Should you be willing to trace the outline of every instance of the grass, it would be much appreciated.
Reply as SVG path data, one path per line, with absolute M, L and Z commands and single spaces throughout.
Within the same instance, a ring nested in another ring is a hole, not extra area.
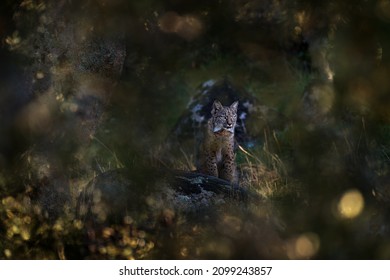
M 238 165 L 241 175 L 241 186 L 254 191 L 262 197 L 266 199 L 271 199 L 286 196 L 294 193 L 298 190 L 292 182 L 294 181 L 289 179 L 286 165 L 278 153 L 271 151 L 270 142 L 272 142 L 278 146 L 279 142 L 275 133 L 271 134 L 273 136 L 265 135 L 265 140 L 263 146 L 249 150 L 246 150 L 240 145 L 237 156 Z
M 117 169 L 124 168 L 125 166 L 119 159 L 117 156 L 116 152 L 115 152 L 111 149 L 105 144 L 95 136 L 91 136 L 92 140 L 93 140 L 103 148 L 109 155 L 107 158 L 105 158 L 106 163 L 108 163 L 108 167 L 103 165 L 104 164 L 100 164 L 97 158 L 95 158 L 96 163 L 98 166 L 101 173 L 105 172 L 105 171 L 113 169 Z M 112 158 L 113 164 L 111 167 L 111 160 L 106 160 L 111 157 Z

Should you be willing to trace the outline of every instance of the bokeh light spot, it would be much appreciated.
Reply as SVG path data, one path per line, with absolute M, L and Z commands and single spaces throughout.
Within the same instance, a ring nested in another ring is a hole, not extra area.
M 200 36 L 203 30 L 203 23 L 198 17 L 191 15 L 180 16 L 176 12 L 170 11 L 161 16 L 158 21 L 158 24 L 161 30 L 166 33 L 175 33 L 179 36 L 188 41 L 192 41 Z
M 291 239 L 287 246 L 287 250 L 289 258 L 294 259 L 309 259 L 313 257 L 318 253 L 320 246 L 320 239 L 318 235 L 312 232 L 306 232 L 296 237 Z
M 7 258 L 11 258 L 12 257 L 12 253 L 11 250 L 7 249 L 4 250 L 4 254 Z
M 36 79 L 40 80 L 44 78 L 45 76 L 45 75 L 42 71 L 38 71 L 36 74 Z
M 320 240 L 318 236 L 316 234 L 312 233 L 307 233 L 300 235 L 297 239 L 295 245 L 297 255 L 303 258 L 309 258 L 313 256 L 317 253 L 320 246 Z
M 363 211 L 364 205 L 364 199 L 362 195 L 358 190 L 355 189 L 345 192 L 339 201 L 338 206 L 338 211 L 339 215 L 343 218 L 351 219 L 357 217 Z

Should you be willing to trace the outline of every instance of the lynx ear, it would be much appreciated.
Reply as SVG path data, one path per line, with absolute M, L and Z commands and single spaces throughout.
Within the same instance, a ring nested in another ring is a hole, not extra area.
M 235 111 L 237 111 L 238 105 L 238 101 L 236 101 L 229 107 Z
M 219 102 L 221 101 L 215 100 L 213 104 L 211 114 L 214 114 L 223 108 L 223 105 Z

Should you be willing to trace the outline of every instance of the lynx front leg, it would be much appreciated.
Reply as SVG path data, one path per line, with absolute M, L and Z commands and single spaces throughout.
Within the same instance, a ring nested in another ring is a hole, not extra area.
M 213 176 L 218 177 L 218 172 L 217 163 L 216 152 L 213 152 L 209 151 L 204 154 L 203 159 L 201 166 L 201 170 L 200 171 L 205 174 Z
M 219 177 L 228 181 L 234 184 L 238 183 L 237 171 L 236 168 L 235 159 L 235 155 L 233 149 L 233 145 L 229 145 L 229 146 L 223 149 L 222 152 L 222 164 L 221 168 L 220 175 Z

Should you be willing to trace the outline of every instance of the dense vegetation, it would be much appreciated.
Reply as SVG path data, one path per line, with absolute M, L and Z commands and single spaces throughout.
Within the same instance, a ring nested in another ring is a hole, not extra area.
M 0 259 L 145 258 L 313 258 L 376 258 L 390 258 L 389 219 L 390 181 L 390 0 L 332 1 L 295 0 L 252 0 L 180 1 L 176 0 L 116 1 L 92 0 L 78 1 L 8 0 L 0 4 L 0 224 Z M 241 175 L 241 186 L 262 199 L 247 205 L 235 202 L 218 209 L 220 225 L 181 217 L 173 208 L 162 203 L 156 193 L 167 191 L 158 173 L 161 168 L 192 170 L 195 155 L 184 149 L 171 154 L 165 150 L 165 145 L 202 83 L 225 80 L 256 99 L 259 104 L 283 116 L 283 125 L 260 127 L 261 119 L 247 125 L 258 136 L 253 143 L 241 146 L 236 155 Z M 114 186 L 128 185 L 129 190 L 107 190 L 113 195 L 91 210 L 98 217 L 92 222 L 80 217 L 80 196 L 98 176 L 104 176 Z M 126 195 L 131 196 L 131 205 L 119 220 L 108 216 Z M 128 169 L 125 178 L 108 173 Z

